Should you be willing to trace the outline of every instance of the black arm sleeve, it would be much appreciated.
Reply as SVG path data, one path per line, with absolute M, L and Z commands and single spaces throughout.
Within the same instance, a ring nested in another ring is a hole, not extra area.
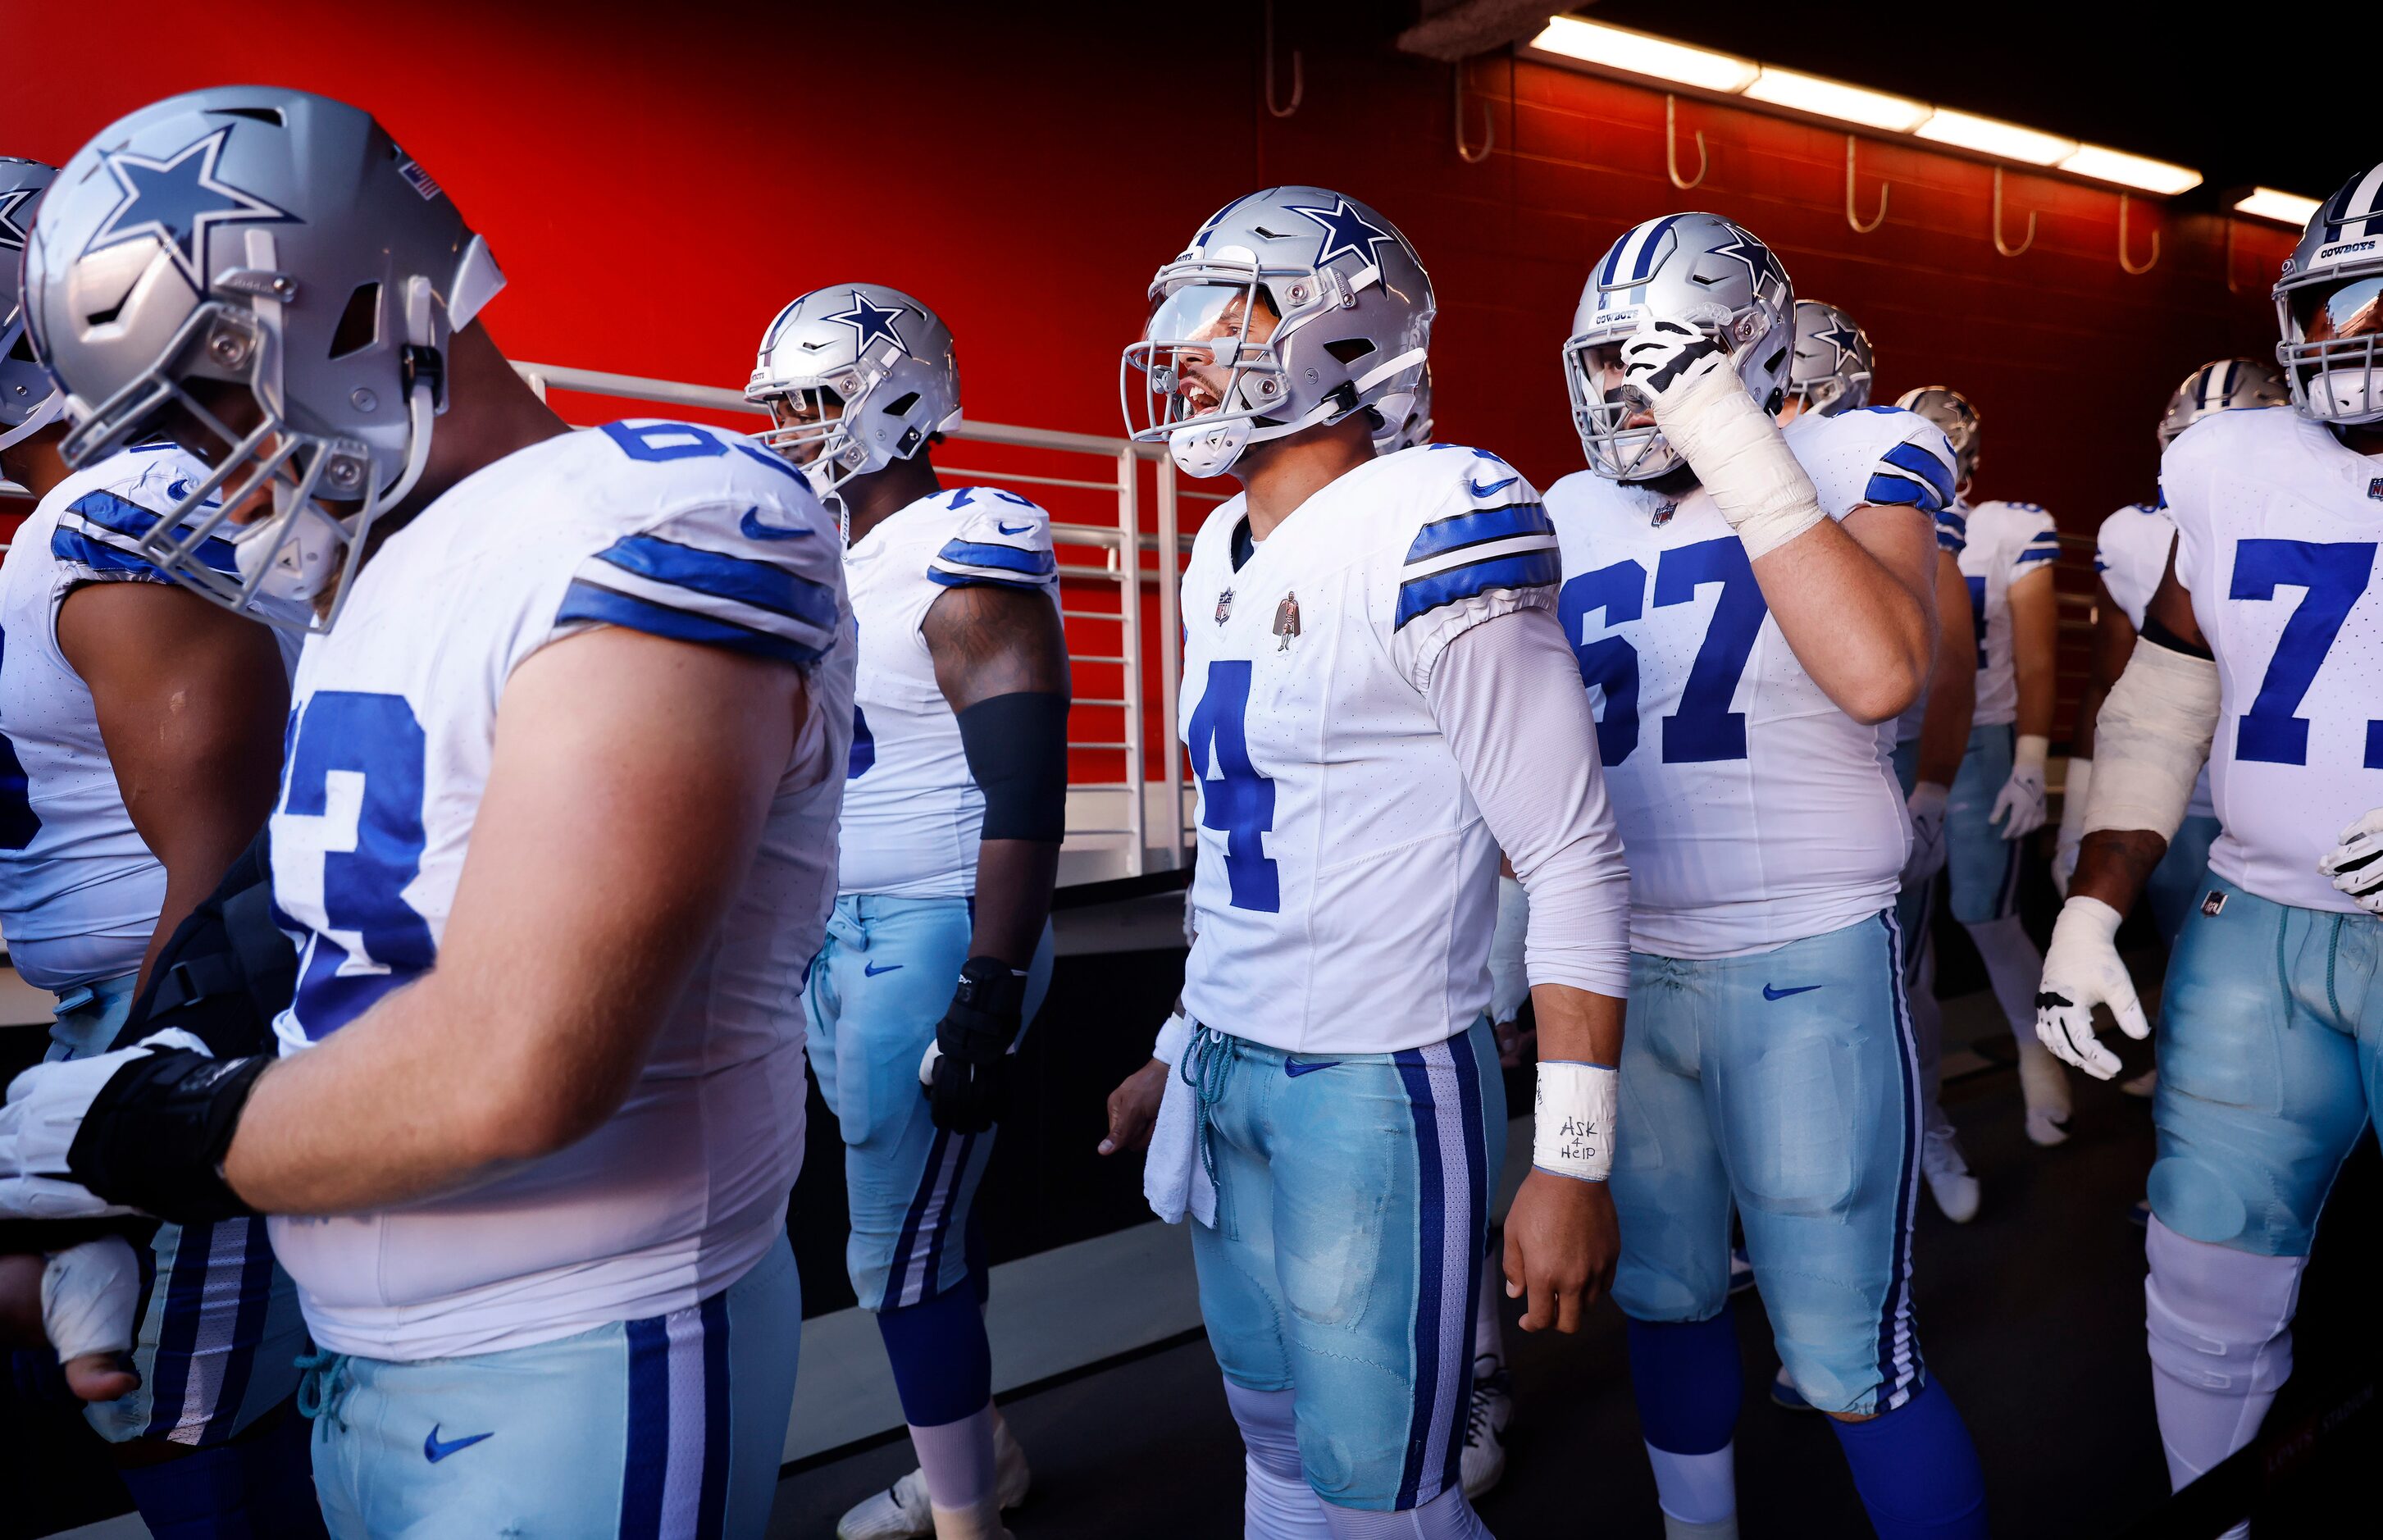
M 956 714 L 969 767 L 985 796 L 982 840 L 1011 839 L 1056 844 L 1065 839 L 1067 778 L 1066 725 L 1070 697 L 1053 692 L 1016 692 L 983 699 Z

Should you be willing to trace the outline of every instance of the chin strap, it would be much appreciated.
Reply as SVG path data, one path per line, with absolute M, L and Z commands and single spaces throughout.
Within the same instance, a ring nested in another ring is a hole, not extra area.
M 408 400 L 410 425 L 407 462 L 399 478 L 378 501 L 383 508 L 397 505 L 408 496 L 426 470 L 443 380 L 443 367 L 416 367 L 413 370 Z M 417 275 L 406 280 L 405 320 L 409 353 L 417 358 L 439 359 L 434 345 L 431 283 L 427 277 Z
M 63 412 L 64 393 L 54 388 L 42 403 L 21 423 L 0 433 L 0 450 L 11 448 L 58 419 Z

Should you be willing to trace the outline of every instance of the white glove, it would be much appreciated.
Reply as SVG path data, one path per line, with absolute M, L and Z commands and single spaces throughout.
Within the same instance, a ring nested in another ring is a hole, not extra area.
M 2372 810 L 2342 830 L 2337 847 L 2319 861 L 2317 869 L 2331 880 L 2333 887 L 2351 897 L 2364 911 L 2383 916 L 2383 863 L 2377 860 L 2383 852 L 2383 807 Z
M 88 1354 L 126 1351 L 133 1346 L 135 1312 L 140 1294 L 140 1269 L 135 1252 L 124 1237 L 110 1235 L 48 1256 L 40 1284 L 43 1328 L 61 1362 Z
M 1917 782 L 1907 803 L 1913 838 L 1899 881 L 1900 887 L 1908 888 L 1926 881 L 1945 868 L 1949 854 L 1945 835 L 1948 788 L 1933 782 Z
M 2046 761 L 2049 740 L 2039 734 L 2021 734 L 2018 740 L 2013 767 L 1990 812 L 1989 822 L 2004 824 L 2002 838 L 2014 841 L 2038 829 L 2047 820 Z
M 2122 917 L 2107 904 L 2089 896 L 2068 897 L 2056 923 L 2036 999 L 2038 1038 L 2055 1056 L 2100 1078 L 2108 1080 L 2120 1067 L 2120 1060 L 2096 1041 L 2092 1022 L 2093 1006 L 2106 1005 L 2126 1035 L 2139 1041 L 2148 1037 L 2151 1029 L 2131 980 L 2114 945 Z
M 135 1046 L 85 1058 L 39 1064 L 22 1072 L 9 1084 L 5 1106 L 0 1106 L 0 1215 L 33 1218 L 83 1218 L 130 1214 L 136 1210 L 105 1202 L 70 1177 L 67 1156 L 91 1103 L 124 1065 L 163 1047 L 186 1048 L 207 1053 L 205 1045 L 189 1032 L 175 1029 L 153 1035 Z
M 2063 808 L 2050 875 L 2060 894 L 2066 896 L 2080 857 L 2088 790 L 2093 768 L 2092 759 L 2072 756 L 2068 762 Z

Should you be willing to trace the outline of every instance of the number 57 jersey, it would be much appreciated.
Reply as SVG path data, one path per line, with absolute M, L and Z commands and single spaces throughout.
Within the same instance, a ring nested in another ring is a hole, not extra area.
M 633 422 L 557 436 L 512 453 L 452 487 L 382 545 L 358 576 L 336 629 L 308 640 L 297 671 L 281 798 L 270 820 L 275 906 L 302 947 L 295 1004 L 275 1023 L 284 1057 L 308 1052 L 436 965 L 491 769 L 503 696 L 513 670 L 547 645 L 604 624 L 792 664 L 808 674 L 808 711 L 746 877 L 658 1029 L 638 1078 L 611 1118 L 578 1142 L 457 1192 L 388 1210 L 323 1218 L 273 1217 L 271 1236 L 320 1347 L 404 1361 L 502 1350 L 694 1306 L 739 1278 L 780 1233 L 803 1141 L 803 969 L 821 943 L 835 885 L 836 829 L 853 717 L 853 650 L 837 533 L 792 466 L 731 433 L 676 422 Z M 493 1044 L 510 1029 L 500 1001 L 489 1001 L 482 1031 Z
M 2214 874 L 2264 899 L 2298 907 L 2344 913 L 2360 912 L 2316 868 L 2346 825 L 2383 804 L 2383 585 L 2377 582 L 2377 554 L 2383 538 L 2383 460 L 2355 453 L 2319 424 L 2279 407 L 2214 413 L 2176 438 L 2162 458 L 2161 498 L 2178 530 L 2173 566 L 2220 671 L 2221 706 L 2208 776 L 2223 831 L 2210 849 Z
M 1632 869 L 1633 950 L 1675 958 L 1715 958 L 1759 952 L 1855 924 L 1893 904 L 1909 838 L 1908 813 L 1876 728 L 1846 716 L 1809 676 L 1770 613 L 1741 542 L 1701 487 L 1676 499 L 1582 472 L 1557 482 L 1545 499 L 1561 543 L 1563 575 L 1558 613 L 1590 693 L 1606 780 Z M 1871 407 L 1830 418 L 1804 415 L 1784 436 L 1834 519 L 1863 504 L 1907 505 L 1932 518 L 1953 499 L 1953 458 L 1941 432 L 1911 413 Z

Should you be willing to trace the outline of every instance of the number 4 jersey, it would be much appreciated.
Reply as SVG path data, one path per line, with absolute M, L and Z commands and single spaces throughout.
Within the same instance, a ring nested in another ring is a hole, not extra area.
M 1758 952 L 1844 928 L 1893 904 L 1909 836 L 1906 807 L 1876 728 L 1849 718 L 1811 681 L 1771 615 L 1740 540 L 1700 487 L 1677 499 L 1580 472 L 1550 487 L 1546 503 L 1562 542 L 1563 579 L 1558 611 L 1596 708 L 1601 760 L 1632 870 L 1633 950 L 1678 958 L 1713 958 Z M 1807 414 L 1787 427 L 1786 440 L 1835 519 L 1864 504 L 1908 505 L 1932 519 L 1953 500 L 1953 458 L 1941 432 L 1908 412 L 1874 407 L 1826 418 Z
M 500 1350 L 690 1307 L 735 1281 L 779 1234 L 803 1143 L 802 972 L 821 943 L 834 886 L 835 830 L 852 721 L 852 652 L 836 531 L 791 465 L 733 434 L 679 423 L 634 422 L 562 435 L 517 451 L 463 479 L 382 546 L 359 575 L 336 629 L 308 642 L 298 669 L 282 799 L 271 820 L 275 901 L 303 944 L 296 1003 L 276 1024 L 285 1056 L 305 1051 L 434 965 L 488 776 L 505 684 L 514 669 L 547 644 L 606 624 L 788 662 L 808 671 L 809 708 L 747 877 L 660 1029 L 639 1078 L 613 1117 L 583 1140 L 461 1192 L 388 1212 L 271 1221 L 277 1254 L 298 1283 L 315 1341 L 335 1351 L 407 1361 Z M 508 1029 L 492 1002 L 487 1033 Z
M 2316 869 L 2343 827 L 2383 803 L 2383 598 L 2375 581 L 2376 556 L 2383 535 L 2383 462 L 2346 449 L 2326 426 L 2278 407 L 2216 413 L 2179 436 L 2163 456 L 2161 496 L 2177 529 L 2174 567 L 2221 671 L 2221 712 L 2213 745 L 2210 780 L 2223 832 L 2211 848 L 2213 872 L 2261 898 L 2303 908 L 2354 913 L 2357 907 Z

